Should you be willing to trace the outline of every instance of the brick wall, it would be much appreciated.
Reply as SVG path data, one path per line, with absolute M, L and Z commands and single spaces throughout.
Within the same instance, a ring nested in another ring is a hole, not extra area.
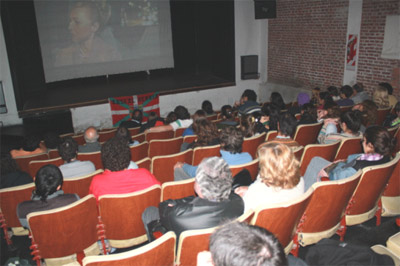
M 269 19 L 268 40 L 268 81 L 275 82 L 310 89 L 317 86 L 323 89 L 331 85 L 340 86 L 343 81 L 349 0 L 331 0 L 327 1 L 305 0 L 277 0 L 277 19 Z M 383 40 L 386 15 L 400 14 L 400 0 L 365 0 L 363 1 L 357 81 L 362 82 L 369 91 L 379 82 L 390 82 L 395 88 L 395 93 L 399 98 L 399 74 L 400 60 L 390 60 L 380 58 Z
M 357 78 L 358 81 L 363 83 L 366 89 L 371 90 L 380 82 L 390 82 L 394 88 L 394 94 L 400 99 L 399 66 L 400 68 L 400 60 L 386 59 L 381 58 L 381 54 L 384 37 L 385 23 L 387 15 L 391 15 L 400 14 L 400 0 L 363 0 L 361 28 L 360 35 L 359 60 Z
M 268 40 L 268 80 L 274 82 L 282 83 L 290 85 L 299 86 L 310 89 L 316 86 L 324 88 L 330 85 L 341 86 L 343 78 L 346 38 L 348 9 L 348 1 L 338 0 L 321 1 L 309 0 L 277 0 L 277 19 L 269 19 Z

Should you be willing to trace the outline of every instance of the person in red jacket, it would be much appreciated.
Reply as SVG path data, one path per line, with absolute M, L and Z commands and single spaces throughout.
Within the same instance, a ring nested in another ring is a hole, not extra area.
M 120 138 L 114 137 L 101 146 L 101 155 L 103 164 L 105 171 L 100 174 L 95 176 L 92 181 L 89 189 L 89 193 L 94 195 L 98 201 L 100 196 L 108 194 L 124 194 L 139 191 L 160 183 L 147 169 L 127 169 L 131 160 L 130 150 L 128 144 Z

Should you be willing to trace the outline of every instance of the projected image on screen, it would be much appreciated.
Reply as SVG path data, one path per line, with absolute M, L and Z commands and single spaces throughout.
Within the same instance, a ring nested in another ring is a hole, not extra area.
M 133 72 L 147 70 L 173 67 L 173 59 L 169 1 L 131 0 L 95 0 L 91 1 L 35 1 L 35 9 L 46 80 L 48 82 L 85 77 Z

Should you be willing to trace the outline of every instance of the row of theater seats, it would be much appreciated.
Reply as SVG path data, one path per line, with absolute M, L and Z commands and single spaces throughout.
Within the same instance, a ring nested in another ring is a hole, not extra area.
M 159 202 L 168 198 L 175 199 L 193 195 L 193 179 L 182 181 L 164 183 L 162 187 L 156 185 L 143 191 L 120 195 L 105 195 L 99 198 L 98 206 L 93 195 L 86 196 L 77 202 L 65 207 L 49 211 L 30 214 L 28 218 L 31 230 L 35 258 L 57 258 L 85 252 L 87 256 L 83 261 L 85 265 L 121 265 L 132 259 L 139 265 L 171 265 L 175 262 L 181 265 L 195 265 L 197 252 L 208 249 L 208 238 L 215 228 L 187 231 L 182 233 L 179 239 L 177 256 L 175 258 L 175 236 L 171 231 L 153 242 L 138 249 L 115 255 L 99 256 L 88 256 L 100 251 L 92 248 L 100 235 L 100 239 L 108 238 L 111 246 L 119 248 L 135 245 L 147 241 L 141 218 L 142 211 L 149 206 L 158 206 Z M 343 180 L 317 182 L 302 196 L 289 202 L 261 206 L 254 211 L 244 214 L 239 220 L 263 227 L 275 234 L 287 253 L 291 252 L 297 255 L 299 245 L 304 246 L 313 244 L 324 238 L 328 238 L 337 233 L 343 241 L 347 226 L 363 223 L 376 215 L 379 226 L 381 215 L 389 216 L 400 215 L 400 207 L 397 203 L 400 199 L 400 152 L 393 160 L 385 164 L 366 168 Z M 0 191 L 2 212 L 4 207 L 4 199 L 21 198 L 15 194 L 5 197 L 4 191 Z M 10 219 L 4 215 L 6 221 Z

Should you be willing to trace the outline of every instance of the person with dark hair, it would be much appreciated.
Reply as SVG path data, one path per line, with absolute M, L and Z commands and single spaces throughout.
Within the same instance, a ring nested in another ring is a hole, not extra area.
M 175 107 L 174 112 L 177 116 L 178 119 L 175 121 L 170 123 L 170 124 L 162 126 L 158 126 L 147 129 L 146 132 L 159 132 L 171 130 L 175 130 L 179 128 L 186 128 L 192 125 L 193 121 L 190 116 L 190 114 L 188 110 L 184 106 L 178 105 L 180 106 Z
M 261 111 L 262 115 L 260 121 L 268 131 L 271 130 L 277 130 L 278 128 L 278 124 L 279 118 L 281 111 L 277 106 L 269 103 L 264 103 Z
M 235 121 L 234 114 L 232 106 L 228 105 L 224 105 L 221 109 L 221 117 L 222 121 L 217 124 L 217 128 L 220 129 L 222 129 L 229 126 L 234 126 L 234 127 L 238 125 L 239 124 Z
M 324 140 L 327 135 L 337 133 L 337 125 L 339 124 L 340 116 L 341 112 L 339 107 L 335 104 L 334 106 L 328 107 L 321 110 L 318 110 L 318 120 L 319 122 L 323 122 L 323 125 L 319 133 L 317 138 L 319 143 L 324 143 Z
M 213 107 L 211 102 L 208 100 L 206 100 L 202 102 L 202 106 L 201 109 L 205 112 L 206 112 L 207 115 L 213 115 L 214 113 Z
M 171 123 L 176 121 L 178 118 L 176 113 L 172 111 L 171 113 L 170 111 L 165 119 L 165 124 L 171 124 Z
M 33 134 L 25 137 L 22 144 L 22 148 L 18 149 L 14 149 L 10 151 L 10 153 L 13 159 L 14 158 L 24 156 L 33 155 L 41 153 L 47 152 L 47 150 L 40 147 L 40 144 L 41 140 L 39 136 L 35 134 Z
M 327 89 L 327 90 L 334 101 L 337 101 L 341 99 L 340 96 L 338 88 L 335 86 L 329 86 Z
M 264 117 L 265 118 L 260 112 L 255 112 L 248 115 L 244 115 L 240 117 L 240 124 L 239 128 L 243 133 L 245 138 L 247 138 L 255 136 L 263 133 L 269 131 L 264 123 L 262 123 Z
M 1 153 L 0 170 L 0 189 L 12 187 L 27 184 L 33 182 L 33 181 L 32 177 L 27 173 L 22 171 L 21 172 L 16 162 L 11 156 L 9 153 Z
M 158 116 L 156 112 L 150 112 L 149 116 L 148 117 L 148 121 L 145 123 L 141 125 L 140 132 L 143 132 L 148 129 L 152 127 L 156 127 L 165 125 L 165 123 L 164 119 Z
M 203 110 L 197 110 L 194 114 L 192 118 L 195 124 L 197 119 L 203 118 L 205 119 L 207 115 L 205 111 Z M 183 137 L 189 135 L 195 135 L 195 133 L 193 129 L 193 124 L 191 125 L 185 129 L 185 130 L 182 134 Z
M 239 102 L 235 102 L 234 107 L 238 109 L 239 115 L 245 115 L 250 114 L 254 112 L 258 112 L 262 111 L 260 105 L 256 102 L 257 100 L 257 94 L 253 91 L 255 90 L 246 89 L 243 93 Z
M 222 159 L 224 159 L 229 166 L 239 165 L 251 162 L 252 158 L 250 154 L 246 152 L 242 152 L 242 145 L 244 140 L 244 136 L 242 131 L 234 127 L 226 127 L 221 131 L 220 138 L 221 148 L 220 152 Z M 191 178 L 195 176 L 198 166 L 194 166 L 181 162 L 177 162 L 174 167 L 174 176 L 176 181 Z
M 60 156 L 64 161 L 63 165 L 59 166 L 64 178 L 69 178 L 83 176 L 93 173 L 96 169 L 94 165 L 91 161 L 83 161 L 77 160 L 78 145 L 72 137 L 68 136 L 63 138 L 61 143 L 59 144 L 58 149 Z
M 131 119 L 127 121 L 124 121 L 119 125 L 127 128 L 130 128 L 141 127 L 143 119 L 143 115 L 142 110 L 138 109 L 136 109 L 131 112 Z
M 270 98 L 270 103 L 276 105 L 282 112 L 282 110 L 286 110 L 286 106 L 282 97 L 280 93 L 278 92 L 272 92 Z
M 394 107 L 398 101 L 396 97 L 393 94 L 393 88 L 390 83 L 384 82 L 380 83 L 379 82 L 379 87 L 385 88 L 387 90 L 388 96 L 389 105 L 390 107 Z
M 120 126 L 116 132 L 115 137 L 127 142 L 127 143 L 129 147 L 134 146 L 139 144 L 139 142 L 137 140 L 133 141 L 131 137 L 130 133 L 128 129 L 122 126 Z M 137 164 L 135 162 L 131 161 L 128 167 L 128 169 L 137 169 L 139 168 Z
M 300 114 L 301 114 L 300 121 L 299 119 L 298 125 L 309 124 L 317 123 L 317 109 L 314 105 L 310 103 L 307 103 L 303 105 L 302 104 Z
M 45 133 L 44 138 L 44 144 L 47 149 L 57 149 L 59 144 L 61 143 L 61 139 L 57 133 L 52 131 Z
M 366 127 L 377 124 L 376 123 L 376 122 L 378 114 L 378 106 L 371 100 L 364 100 L 363 102 L 353 107 L 352 110 L 357 110 L 361 111 L 362 115 L 362 125 L 360 129 L 361 132 L 365 132 Z
M 96 128 L 94 127 L 89 127 L 85 130 L 84 134 L 84 138 L 86 143 L 83 145 L 79 145 L 78 148 L 78 152 L 83 153 L 87 153 L 100 151 L 101 149 L 101 145 L 98 141 L 99 135 Z
M 174 231 L 178 238 L 183 231 L 197 229 L 203 229 L 217 226 L 222 222 L 229 219 L 234 219 L 243 214 L 244 205 L 241 197 L 232 192 L 232 185 L 233 179 L 228 165 L 222 158 L 216 157 L 210 157 L 203 160 L 199 165 L 195 178 L 194 189 L 198 197 L 191 196 L 180 199 L 172 200 L 167 200 L 159 204 L 159 208 L 153 207 L 147 208 L 142 215 L 143 223 L 148 234 L 148 239 L 153 239 L 152 234 L 152 223 L 157 222 L 168 231 Z
M 296 130 L 297 125 L 297 121 L 295 117 L 289 113 L 285 112 L 280 114 L 279 118 L 278 127 L 278 135 L 273 139 L 267 142 L 270 143 L 279 143 L 284 144 L 288 146 L 293 150 L 295 150 L 301 147 L 302 147 L 299 143 L 292 138 Z
M 354 104 L 359 104 L 364 101 L 366 100 L 370 100 L 371 98 L 367 92 L 365 91 L 362 83 L 357 83 L 352 87 L 353 89 L 353 94 L 351 98 L 349 98 L 353 100 Z
M 327 91 L 323 91 L 319 93 L 319 97 L 318 104 L 317 108 L 318 110 L 330 107 L 330 106 L 337 105 L 335 101 L 334 103 L 332 96 Z
M 61 190 L 63 182 L 63 177 L 61 172 L 59 168 L 54 165 L 49 164 L 40 168 L 36 174 L 35 181 L 35 189 L 32 193 L 32 197 L 31 200 L 20 203 L 17 207 L 17 215 L 22 226 L 26 228 L 29 228 L 27 220 L 27 216 L 29 213 L 49 210 L 65 206 L 79 200 L 79 196 L 76 194 L 66 194 Z
M 354 154 L 349 156 L 345 162 L 333 162 L 334 166 L 331 166 L 332 163 L 318 156 L 313 158 L 308 166 L 304 176 L 305 182 L 305 188 L 306 190 L 314 183 L 320 180 L 320 177 L 324 177 L 328 176 L 330 180 L 338 180 L 346 178 L 356 173 L 359 169 L 363 169 L 365 167 L 383 164 L 389 162 L 391 158 L 391 153 L 395 145 L 395 141 L 391 136 L 387 129 L 381 126 L 371 126 L 366 129 L 362 144 L 364 152 L 363 154 Z M 332 170 L 326 170 L 329 165 Z
M 340 95 L 341 99 L 335 102 L 340 106 L 350 106 L 354 105 L 354 103 L 352 99 L 350 98 L 353 94 L 353 89 L 351 86 L 347 85 L 340 87 Z
M 336 141 L 340 141 L 347 138 L 357 137 L 361 137 L 362 133 L 360 132 L 360 128 L 362 124 L 362 115 L 360 111 L 356 110 L 352 111 L 348 111 L 340 115 L 340 120 L 339 124 L 342 131 L 341 133 L 333 133 L 326 135 L 322 142 L 323 144 L 327 144 L 332 143 Z
M 197 259 L 197 266 L 277 266 L 288 265 L 288 260 L 284 251 L 279 241 L 272 233 L 261 227 L 250 225 L 246 223 L 232 222 L 224 225 L 216 229 L 210 237 L 209 251 L 204 251 L 199 253 Z
M 113 137 L 102 145 L 101 156 L 105 171 L 102 173 L 95 176 L 92 181 L 89 190 L 89 194 L 93 194 L 98 199 L 101 195 L 110 194 L 121 194 L 139 191 L 160 183 L 148 170 L 143 168 L 135 169 L 127 169 L 131 160 L 131 155 L 129 147 L 126 142 L 120 138 Z
M 186 147 L 185 146 L 186 149 L 200 147 L 216 145 L 220 143 L 218 131 L 216 125 L 204 117 L 200 117 L 195 120 L 192 126 L 194 132 L 196 136 L 197 134 L 197 139 Z

